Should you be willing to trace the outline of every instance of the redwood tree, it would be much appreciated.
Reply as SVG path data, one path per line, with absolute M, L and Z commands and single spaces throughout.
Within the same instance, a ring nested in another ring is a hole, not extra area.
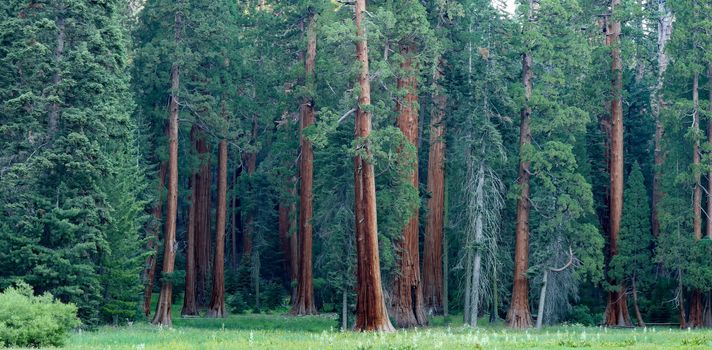
M 423 288 L 424 304 L 429 313 L 438 314 L 443 312 L 444 297 L 443 288 L 443 264 L 444 190 L 445 166 L 444 162 L 445 150 L 445 115 L 447 99 L 439 83 L 443 76 L 443 63 L 441 59 L 432 77 L 436 87 L 432 97 L 434 107 L 431 112 L 430 133 L 430 147 L 428 163 L 428 169 L 427 188 L 430 195 L 427 202 L 427 217 L 423 250 Z
M 354 158 L 355 227 L 357 246 L 357 288 L 356 321 L 354 329 L 358 331 L 382 331 L 389 332 L 395 331 L 389 319 L 382 290 L 378 244 L 375 180 L 371 145 L 368 138 L 371 132 L 369 65 L 368 58 L 368 49 L 365 29 L 362 22 L 366 6 L 366 0 L 355 0 L 355 23 L 357 32 L 356 47 L 356 54 L 360 67 L 358 78 L 358 83 L 360 87 L 358 102 L 359 107 L 356 113 L 355 128 L 356 154 Z
M 155 277 L 156 265 L 159 247 L 159 233 L 163 208 L 162 204 L 163 194 L 167 169 L 167 163 L 162 161 L 158 176 L 158 183 L 157 200 L 152 209 L 152 214 L 154 221 L 146 234 L 150 235 L 145 248 L 152 253 L 146 257 L 144 276 L 144 280 L 146 284 L 144 293 L 143 312 L 146 317 L 150 316 L 150 310 L 152 299 L 152 295 Z
M 184 303 L 181 312 L 181 316 L 195 316 L 199 314 L 196 302 L 196 290 L 195 285 L 196 281 L 195 270 L 195 207 L 193 200 L 195 193 L 195 189 L 194 185 L 195 179 L 195 174 L 189 178 L 189 192 L 191 193 L 188 198 L 189 211 L 186 232 L 186 239 L 185 260 L 186 258 L 185 274 Z
M 427 319 L 425 315 L 420 275 L 419 242 L 419 230 L 418 209 L 417 206 L 410 219 L 403 230 L 401 238 L 397 245 L 400 270 L 394 281 L 392 312 L 398 327 L 407 327 L 422 326 L 427 324 Z M 417 79 L 413 65 L 413 55 L 417 53 L 413 43 L 400 44 L 400 53 L 404 57 L 400 67 L 402 76 L 398 78 L 397 86 L 399 90 L 405 92 L 405 96 L 397 103 L 398 117 L 397 122 L 398 126 L 408 141 L 417 149 L 418 130 Z M 416 156 L 410 176 L 411 183 L 415 188 L 419 187 L 417 158 Z
M 193 199 L 196 207 L 194 224 L 195 246 L 195 253 L 196 297 L 198 305 L 202 307 L 207 305 L 207 289 L 208 274 L 210 270 L 209 263 L 211 242 L 210 241 L 211 183 L 210 158 L 210 150 L 204 132 L 195 124 L 191 131 L 191 136 L 194 141 L 194 147 L 200 159 L 201 166 L 195 177 L 195 194 Z
M 168 183 L 167 206 L 164 239 L 164 253 L 162 274 L 163 276 L 161 289 L 153 323 L 168 326 L 172 325 L 171 313 L 172 299 L 172 286 L 171 275 L 174 271 L 176 248 L 176 227 L 178 188 L 178 122 L 179 109 L 178 94 L 180 87 L 180 64 L 175 60 L 171 68 L 171 91 L 169 109 L 169 138 Z M 182 21 L 182 12 L 176 10 L 174 23 L 175 43 L 181 43 Z
M 300 135 L 301 151 L 299 168 L 301 180 L 300 187 L 299 234 L 300 247 L 296 296 L 291 312 L 295 315 L 310 315 L 318 313 L 314 302 L 313 281 L 312 250 L 313 184 L 313 159 L 314 155 L 312 143 L 304 136 L 305 129 L 314 124 L 314 101 L 309 95 L 304 97 L 301 107 L 300 116 Z M 316 14 L 310 9 L 307 28 L 307 44 L 305 60 L 306 85 L 312 90 L 314 86 L 314 75 L 317 44 L 316 29 Z
M 622 101 L 622 74 L 623 70 L 620 45 L 621 22 L 615 17 L 616 7 L 620 4 L 620 0 L 611 0 L 610 7 L 611 12 L 606 27 L 606 44 L 611 47 L 611 72 L 612 76 L 611 83 L 611 98 L 610 113 L 611 119 L 610 144 L 610 166 L 609 225 L 609 262 L 617 253 L 617 246 L 623 206 L 624 148 Z M 620 285 L 618 290 L 609 291 L 604 323 L 608 326 L 614 326 L 618 325 L 627 326 L 632 325 L 627 305 L 625 286 Z M 616 281 L 609 281 L 611 285 L 617 286 Z
M 215 254 L 214 255 L 211 299 L 207 315 L 209 317 L 222 317 L 226 316 L 224 291 L 225 287 L 224 262 L 225 240 L 227 205 L 227 166 L 228 158 L 227 141 L 223 139 L 219 142 L 218 175 L 218 197 L 216 219 Z

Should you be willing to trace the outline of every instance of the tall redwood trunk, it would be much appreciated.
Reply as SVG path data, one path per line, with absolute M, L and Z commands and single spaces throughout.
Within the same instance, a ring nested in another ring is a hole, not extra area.
M 363 14 L 366 10 L 365 0 L 355 0 L 355 23 L 357 31 L 356 48 L 357 59 L 360 64 L 360 70 L 358 80 L 360 87 L 360 93 L 358 101 L 359 107 L 356 114 L 355 127 L 356 150 L 357 154 L 354 158 L 355 224 L 357 247 L 357 288 L 356 321 L 354 327 L 355 331 L 379 331 L 390 332 L 395 330 L 389 320 L 382 288 L 378 242 L 376 197 L 374 168 L 370 160 L 372 153 L 370 142 L 368 138 L 371 132 L 370 93 L 368 50 L 365 28 L 362 24 Z
M 305 97 L 301 106 L 300 117 L 300 132 L 301 154 L 299 167 L 301 180 L 300 187 L 299 229 L 300 235 L 300 263 L 298 268 L 297 291 L 291 313 L 295 315 L 309 315 L 318 313 L 314 302 L 313 281 L 312 252 L 313 180 L 313 148 L 311 142 L 304 136 L 304 130 L 313 124 L 315 120 L 314 113 L 314 100 L 310 97 Z M 316 15 L 312 12 L 308 18 L 307 35 L 307 45 L 305 65 L 306 85 L 310 87 L 314 87 L 314 76 L 317 39 L 316 35 Z
M 418 207 L 412 214 L 410 221 L 405 226 L 400 240 L 397 245 L 400 272 L 394 281 L 392 313 L 398 327 L 410 327 L 427 325 L 427 319 L 425 315 L 420 276 L 419 241 L 419 228 Z M 397 121 L 398 126 L 408 141 L 417 148 L 418 131 L 417 88 L 417 79 L 412 62 L 412 57 L 415 53 L 414 44 L 401 44 L 400 51 L 405 60 L 401 64 L 402 76 L 398 78 L 397 86 L 400 92 L 404 89 L 406 93 L 402 100 L 397 103 L 397 109 L 399 113 Z M 417 156 L 417 151 L 410 177 L 411 183 L 417 190 L 419 186 Z
M 169 157 L 168 166 L 169 180 L 167 200 L 167 207 L 164 240 L 164 253 L 162 275 L 169 275 L 173 273 L 176 253 L 176 230 L 178 183 L 178 122 L 179 109 L 178 96 L 180 85 L 180 65 L 174 62 L 171 71 L 171 92 L 169 108 Z M 172 281 L 163 279 L 154 319 L 151 323 L 172 326 L 171 312 L 172 300 Z M 181 41 L 182 19 L 182 12 L 178 10 L 175 14 L 175 40 L 178 45 Z
M 210 232 L 211 190 L 210 151 L 203 132 L 198 127 L 194 125 L 191 131 L 191 136 L 195 143 L 195 150 L 200 158 L 201 166 L 195 177 L 195 185 L 196 190 L 194 199 L 196 208 L 195 217 L 195 258 L 196 280 L 196 299 L 199 307 L 207 306 L 208 301 L 207 290 L 208 275 L 210 270 L 210 258 L 211 236 Z
M 148 230 L 149 239 L 146 246 L 146 250 L 153 253 L 146 257 L 144 276 L 144 280 L 146 284 L 144 295 L 143 312 L 146 317 L 150 316 L 150 311 L 156 268 L 156 263 L 159 252 L 159 232 L 161 225 L 163 193 L 167 169 L 167 162 L 161 162 L 158 178 L 158 183 L 157 200 L 153 207 L 152 212 L 155 221 Z
M 526 274 L 528 269 L 529 253 L 529 220 L 530 204 L 529 200 L 530 192 L 530 162 L 525 156 L 525 151 L 531 144 L 531 132 L 530 128 L 531 112 L 529 102 L 531 98 L 533 85 L 532 58 L 531 53 L 527 52 L 522 57 L 522 75 L 525 92 L 525 104 L 521 112 L 520 135 L 520 153 L 518 185 L 520 192 L 517 202 L 517 217 L 515 233 L 515 244 L 514 277 L 511 306 L 507 314 L 508 325 L 513 328 L 527 328 L 532 326 L 532 319 L 528 299 L 528 280 Z
M 617 253 L 617 246 L 621 220 L 623 200 L 623 183 L 624 169 L 623 138 L 622 87 L 622 64 L 620 46 L 620 39 L 621 26 L 620 21 L 613 18 L 616 12 L 616 6 L 620 5 L 620 0 L 611 0 L 611 17 L 607 25 L 607 38 L 606 42 L 611 48 L 612 61 L 611 66 L 612 73 L 611 88 L 611 102 L 610 165 L 610 189 L 609 210 L 610 220 L 609 225 L 610 245 L 609 262 Z M 631 326 L 632 324 L 627 306 L 627 299 L 625 288 L 621 280 L 619 291 L 609 292 L 607 305 L 605 313 L 605 324 L 609 326 Z M 617 285 L 616 281 L 611 281 L 611 285 Z
M 702 238 L 702 230 L 701 226 L 702 222 L 701 206 L 702 196 L 700 165 L 700 141 L 696 137 L 693 143 L 693 177 L 695 182 L 693 192 L 693 231 L 696 242 Z M 698 290 L 694 290 L 691 296 L 688 326 L 694 328 L 703 326 L 703 310 L 702 293 Z M 700 130 L 699 126 L 700 124 L 699 120 L 700 116 L 699 111 L 699 73 L 695 72 L 693 75 L 693 86 L 692 90 L 693 98 L 693 118 L 692 127 L 694 135 L 698 135 Z
M 219 142 L 218 175 L 218 195 L 216 219 L 215 252 L 214 256 L 211 299 L 207 314 L 208 317 L 222 317 L 226 316 L 224 291 L 225 285 L 224 262 L 225 240 L 227 205 L 227 166 L 228 158 L 227 141 L 224 139 Z
M 422 284 L 423 290 L 424 304 L 429 314 L 439 314 L 443 312 L 444 306 L 443 248 L 444 208 L 444 178 L 445 166 L 444 162 L 445 150 L 445 125 L 444 118 L 446 110 L 446 97 L 439 84 L 432 96 L 434 107 L 431 112 L 430 133 L 430 149 L 429 153 L 427 187 L 430 197 L 427 203 L 428 207 L 423 250 L 423 280 Z M 443 78 L 443 63 L 441 58 L 433 76 L 433 81 L 437 83 Z
M 196 281 L 195 270 L 195 227 L 194 223 L 195 219 L 195 207 L 193 198 L 195 198 L 195 189 L 194 185 L 195 181 L 195 174 L 189 178 L 189 189 L 191 193 L 188 198 L 189 204 L 189 212 L 187 226 L 186 239 L 187 243 L 185 253 L 186 262 L 185 273 L 185 280 L 184 303 L 181 312 L 181 316 L 195 316 L 199 314 L 196 302 L 196 290 L 195 285 Z

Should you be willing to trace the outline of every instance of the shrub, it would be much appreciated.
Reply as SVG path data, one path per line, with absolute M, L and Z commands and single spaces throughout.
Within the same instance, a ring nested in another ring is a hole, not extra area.
M 70 330 L 80 325 L 77 315 L 77 307 L 72 304 L 65 304 L 55 300 L 51 294 L 47 293 L 39 296 L 35 296 L 31 287 L 23 282 L 19 282 L 16 287 L 10 287 L 0 294 L 0 344 L 6 347 L 32 347 L 59 346 L 63 345 L 67 338 Z

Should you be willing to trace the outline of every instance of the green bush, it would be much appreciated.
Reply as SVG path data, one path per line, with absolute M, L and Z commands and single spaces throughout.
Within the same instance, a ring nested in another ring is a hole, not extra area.
M 16 287 L 10 287 L 0 294 L 0 344 L 6 347 L 29 347 L 62 346 L 67 339 L 69 331 L 81 324 L 77 316 L 77 307 L 72 304 L 65 304 L 55 300 L 49 292 L 39 296 L 34 296 L 32 288 L 24 282 L 19 282 Z

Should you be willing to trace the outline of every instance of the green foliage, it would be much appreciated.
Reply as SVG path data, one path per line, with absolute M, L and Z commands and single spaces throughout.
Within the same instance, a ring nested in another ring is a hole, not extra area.
M 6 288 L 0 295 L 0 343 L 5 347 L 34 347 L 61 346 L 65 344 L 72 329 L 80 325 L 80 321 L 77 317 L 77 307 L 72 304 L 65 304 L 58 301 L 48 292 L 35 297 L 31 286 L 23 282 L 18 282 L 16 286 Z

